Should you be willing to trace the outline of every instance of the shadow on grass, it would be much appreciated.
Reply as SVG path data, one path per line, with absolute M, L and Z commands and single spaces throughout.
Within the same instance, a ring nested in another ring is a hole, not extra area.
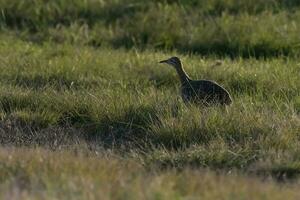
M 111 148 L 112 146 L 129 145 L 137 145 L 139 146 L 149 140 L 149 128 L 152 123 L 160 121 L 154 108 L 149 106 L 129 106 L 128 108 L 112 117 L 111 115 L 102 115 L 100 119 L 94 118 L 90 113 L 89 109 L 80 109 L 75 112 L 67 112 L 62 116 L 60 121 L 61 125 L 66 124 L 72 124 L 72 126 L 80 128 L 84 132 L 83 136 L 85 140 L 89 142 L 93 142 L 97 141 L 102 144 L 106 147 Z
M 37 122 L 41 117 L 31 118 L 31 123 L 17 116 L 11 115 L 1 120 L 0 125 L 0 143 L 3 145 L 26 146 L 44 146 L 55 149 L 76 144 L 86 143 L 91 146 L 95 145 L 110 149 L 120 150 L 123 154 L 132 150 L 144 152 L 146 158 L 152 157 L 146 161 L 162 170 L 172 168 L 181 170 L 186 167 L 199 168 L 204 168 L 208 167 L 215 170 L 222 170 L 229 171 L 234 169 L 246 171 L 261 158 L 259 147 L 243 148 L 250 141 L 258 141 L 270 130 L 261 129 L 263 130 L 256 129 L 243 133 L 247 129 L 243 130 L 234 129 L 234 121 L 225 133 L 220 135 L 214 133 L 214 128 L 207 128 L 203 127 L 181 128 L 183 130 L 175 130 L 162 129 L 162 122 L 155 108 L 149 105 L 131 105 L 122 111 L 117 113 L 99 118 L 93 116 L 88 106 L 65 111 L 58 120 L 58 124 L 50 125 L 44 127 Z M 280 181 L 291 180 L 299 176 L 300 171 L 300 167 L 296 165 L 290 166 L 281 166 L 263 169 L 259 167 L 253 172 L 263 177 L 271 176 Z M 210 145 L 211 142 L 217 142 L 219 136 L 228 148 L 218 147 L 214 149 Z M 159 129 L 153 133 L 152 125 L 155 124 Z M 158 153 L 152 152 L 159 149 L 163 149 L 163 153 Z M 173 112 L 174 118 L 179 117 L 177 112 Z M 235 152 L 234 148 L 238 148 Z
M 69 127 L 65 126 L 66 127 L 48 126 L 43 128 L 36 122 L 29 123 L 19 118 L 8 118 L 1 121 L 0 124 L 0 141 L 1 145 L 10 146 L 41 146 L 50 148 L 55 149 L 65 146 L 74 145 L 82 143 L 82 139 L 83 135 L 81 130 L 70 126 Z
M 300 176 L 300 167 L 299 163 L 292 163 L 290 164 L 279 164 L 269 167 L 258 169 L 254 173 L 260 176 L 266 177 L 270 176 L 276 180 L 280 182 L 285 182 L 296 181 Z
M 171 110 L 161 111 L 151 105 L 131 105 L 117 112 L 102 113 L 99 117 L 88 105 L 84 104 L 74 107 L 67 108 L 59 115 L 55 112 L 48 111 L 44 114 L 38 110 L 34 111 L 37 107 L 38 103 L 32 103 L 29 98 L 15 99 L 9 99 L 3 98 L 1 102 L 7 117 L 4 120 L 4 125 L 13 121 L 14 127 L 19 131 L 24 131 L 25 134 L 32 133 L 38 134 L 49 127 L 55 127 L 62 128 L 69 127 L 79 130 L 81 139 L 90 142 L 95 142 L 110 148 L 114 146 L 145 147 L 150 145 L 170 149 L 179 149 L 189 147 L 193 145 L 207 145 L 220 136 L 228 145 L 245 144 L 251 140 L 257 141 L 260 137 L 264 137 L 265 133 L 269 131 L 258 127 L 250 130 L 241 130 L 235 127 L 235 122 L 233 121 L 228 124 L 226 129 L 222 128 L 218 131 L 214 128 L 224 126 L 224 120 L 219 116 L 216 117 L 212 116 L 205 120 L 214 120 L 214 126 L 208 125 L 204 122 L 205 116 L 200 118 L 196 117 L 191 118 L 191 120 L 185 119 L 177 120 L 182 117 L 177 104 L 172 106 Z M 168 112 L 167 118 L 164 118 L 165 114 L 161 112 Z M 200 108 L 198 112 L 204 112 Z M 36 140 L 32 139 L 33 143 Z
M 128 35 L 121 35 L 117 37 L 110 41 L 110 43 L 115 49 L 124 48 L 130 49 L 137 48 L 142 51 L 151 48 L 168 51 L 176 50 L 181 53 L 185 54 L 187 53 L 198 54 L 204 56 L 214 55 L 222 57 L 229 57 L 233 59 L 241 57 L 244 58 L 267 58 L 272 57 L 287 56 L 292 55 L 298 52 L 299 48 L 290 46 L 288 44 L 284 44 L 278 45 L 268 42 L 261 41 L 261 43 L 255 44 L 247 44 L 241 43 L 235 44 L 226 40 L 214 42 L 212 41 L 206 41 L 202 43 L 193 42 L 192 44 L 188 44 L 188 41 L 185 41 L 170 34 L 168 38 L 164 41 L 160 41 L 159 45 L 150 43 L 147 41 L 155 41 L 156 39 L 152 32 L 145 31 L 140 33 L 135 33 L 135 37 Z M 89 42 L 88 44 L 97 48 L 101 46 L 100 43 L 95 42 Z M 173 42 L 169 43 L 171 39 Z
M 178 47 L 175 47 L 178 51 L 183 53 L 190 52 L 202 55 L 212 55 L 212 54 L 220 56 L 228 56 L 232 58 L 242 57 L 245 58 L 266 58 L 271 57 L 286 56 L 292 54 L 295 50 L 294 48 L 287 46 L 275 46 L 272 44 L 264 42 L 260 44 L 252 45 L 242 44 L 244 43 L 235 44 L 225 41 L 217 42 L 213 43 L 209 42 L 208 43 L 200 44 L 195 43 L 191 45 L 178 45 Z
M 38 140 L 40 140 L 39 134 L 50 127 L 62 129 L 71 129 L 78 130 L 80 138 L 89 143 L 98 143 L 108 148 L 123 146 L 142 148 L 146 147 L 150 145 L 155 146 L 163 146 L 169 149 L 178 149 L 187 147 L 193 144 L 206 144 L 217 136 L 210 131 L 199 127 L 195 127 L 184 129 L 180 128 L 179 130 L 173 128 L 169 130 L 161 125 L 162 116 L 158 113 L 165 111 L 159 111 L 154 106 L 148 105 L 131 105 L 115 113 L 104 113 L 99 117 L 95 115 L 89 106 L 85 105 L 67 108 L 59 115 L 47 116 L 51 114 L 47 112 L 44 116 L 40 111 L 33 112 L 36 107 L 31 101 L 31 108 L 21 99 L 1 99 L 2 107 L 5 108 L 6 116 L 3 121 L 3 126 L 8 126 L 17 132 L 24 132 L 24 135 L 32 135 L 27 139 L 30 141 L 24 141 L 25 144 L 31 143 L 34 144 L 36 140 L 35 137 L 38 136 Z M 179 114 L 178 107 L 175 105 L 171 112 L 175 119 Z M 42 137 L 46 140 L 41 143 L 47 143 L 47 137 Z M 26 110 L 31 109 L 32 112 L 27 113 Z M 21 100 L 23 107 L 19 105 Z M 51 144 L 52 138 L 49 138 Z M 4 138 L 2 142 L 6 143 Z M 24 100 L 29 100 L 25 97 Z
M 100 2 L 92 1 L 86 2 L 86 6 L 82 1 L 62 2 L 47 2 L 37 1 L 33 3 L 22 3 L 15 1 L 10 4 L 4 4 L 2 10 L 3 15 L 0 19 L 4 21 L 3 23 L 8 27 L 20 29 L 27 29 L 32 33 L 40 31 L 48 27 L 54 27 L 58 25 L 69 25 L 76 21 L 90 25 L 103 21 L 108 24 L 114 22 L 119 19 L 132 16 L 137 12 L 146 9 L 145 4 L 137 3 L 115 2 L 103 4 Z

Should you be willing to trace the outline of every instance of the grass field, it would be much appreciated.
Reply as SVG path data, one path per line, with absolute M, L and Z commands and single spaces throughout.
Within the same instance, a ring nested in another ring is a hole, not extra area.
M 267 1 L 250 0 L 192 1 L 96 1 L 92 0 L 60 1 L 35 0 L 31 2 L 23 0 L 0 0 L 0 151 L 0 197 L 4 199 L 59 199 L 63 198 L 96 199 L 199 199 L 300 199 L 298 194 L 300 167 L 300 69 L 299 50 L 300 10 L 298 1 L 271 0 Z M 180 57 L 188 74 L 195 79 L 211 79 L 223 85 L 232 95 L 234 103 L 228 108 L 185 105 L 180 98 L 179 81 L 174 69 L 157 62 L 174 55 Z
M 121 157 L 112 153 L 102 153 L 92 152 L 82 147 L 68 151 L 50 151 L 39 149 L 28 149 L 20 148 L 16 149 L 6 148 L 1 148 L 0 158 L 7 161 L 1 165 L 1 193 L 3 199 L 118 199 L 199 199 L 199 197 L 206 199 L 275 199 L 299 199 L 298 185 L 279 185 L 269 180 L 261 181 L 249 176 L 247 177 L 241 176 L 234 172 L 228 175 L 213 172 L 206 169 L 199 170 L 199 169 L 186 168 L 180 172 L 170 169 L 166 171 L 154 170 L 145 170 L 144 166 L 134 158 L 130 157 Z

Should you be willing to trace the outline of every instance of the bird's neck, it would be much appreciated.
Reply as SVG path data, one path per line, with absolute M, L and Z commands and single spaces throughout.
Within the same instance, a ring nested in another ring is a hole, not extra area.
M 176 67 L 176 70 L 179 76 L 181 83 L 184 84 L 190 81 L 191 80 L 190 78 L 185 71 L 182 66 L 183 65 Z

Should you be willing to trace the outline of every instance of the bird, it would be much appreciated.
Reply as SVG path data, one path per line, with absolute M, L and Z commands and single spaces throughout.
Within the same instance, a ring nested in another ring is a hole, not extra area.
M 170 65 L 174 67 L 179 77 L 181 84 L 181 95 L 184 102 L 187 103 L 199 104 L 207 106 L 218 105 L 228 105 L 232 104 L 232 100 L 231 96 L 227 90 L 216 82 L 209 80 L 193 80 L 187 75 L 179 58 L 177 57 L 172 57 L 168 59 L 160 61 L 159 63 L 165 63 Z

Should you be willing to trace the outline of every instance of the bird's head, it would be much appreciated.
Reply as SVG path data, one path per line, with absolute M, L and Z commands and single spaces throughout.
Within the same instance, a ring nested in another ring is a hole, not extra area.
M 159 63 L 165 63 L 170 65 L 176 68 L 179 67 L 181 67 L 181 62 L 179 58 L 177 57 L 173 57 L 169 58 L 170 59 L 160 61 Z

